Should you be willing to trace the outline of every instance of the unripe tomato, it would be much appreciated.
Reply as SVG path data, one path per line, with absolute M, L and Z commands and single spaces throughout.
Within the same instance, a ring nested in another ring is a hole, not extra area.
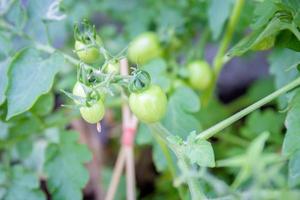
M 275 36 L 275 35 L 271 36 L 270 36 L 264 39 L 260 42 L 252 47 L 251 50 L 259 51 L 263 51 L 271 48 L 274 46 L 276 37 Z
M 204 61 L 194 61 L 188 65 L 189 77 L 189 82 L 193 88 L 200 90 L 204 90 L 208 88 L 211 83 L 213 79 L 213 76 L 212 71 L 208 63 Z
M 99 122 L 103 117 L 105 112 L 104 105 L 102 101 L 103 100 L 99 100 L 99 101 L 88 107 L 88 106 L 81 107 L 80 110 L 81 115 L 84 120 L 89 123 L 93 124 Z
M 80 82 L 76 82 L 73 88 L 73 92 L 72 90 L 73 95 L 80 97 L 86 98 L 84 97 L 88 96 L 86 95 L 84 90 Z M 76 100 L 74 102 L 77 104 L 81 103 L 80 102 Z
M 155 33 L 151 32 L 147 32 L 140 35 L 132 41 L 128 49 L 128 56 L 130 61 L 136 63 L 140 64 L 144 64 L 151 60 L 160 56 L 162 52 L 161 46 L 160 45 L 158 36 Z
M 107 64 L 104 69 L 105 73 L 111 73 L 118 74 L 120 71 L 120 65 L 118 61 L 112 61 L 108 63 Z
M 187 86 L 187 84 L 182 80 L 178 78 L 174 80 L 172 84 L 174 90 L 175 89 L 181 87 Z
M 140 121 L 147 123 L 152 123 L 157 122 L 162 119 L 162 118 L 165 114 L 167 106 L 167 98 L 165 94 L 161 88 L 159 86 L 155 85 L 150 85 L 149 88 L 141 92 L 137 93 L 131 93 L 129 97 L 129 105 L 132 111 L 137 117 Z
M 91 44 L 86 44 L 80 41 L 75 40 L 75 49 L 78 56 L 83 62 L 90 64 L 95 63 L 100 57 L 100 53 L 98 48 L 94 47 L 87 47 Z M 99 36 L 96 37 L 96 42 L 97 44 L 101 44 L 102 42 Z

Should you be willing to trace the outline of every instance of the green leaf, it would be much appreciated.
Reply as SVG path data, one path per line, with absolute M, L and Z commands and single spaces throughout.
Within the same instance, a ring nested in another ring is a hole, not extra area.
M 8 135 L 9 125 L 7 123 L 0 121 L 0 131 L 1 129 L 0 134 L 0 140 L 2 140 L 6 139 Z
M 56 200 L 67 199 L 78 200 L 82 199 L 82 195 L 81 191 L 87 183 L 89 177 L 88 172 L 85 168 L 83 164 L 91 159 L 91 154 L 86 146 L 82 145 L 77 142 L 78 138 L 78 133 L 70 131 L 66 131 L 61 133 L 60 134 L 60 142 L 57 144 L 53 143 L 48 146 L 46 152 L 46 160 L 44 168 L 48 176 L 47 183 L 48 183 L 48 187 L 53 199 Z
M 295 187 L 300 184 L 300 150 L 297 150 L 290 159 L 288 169 L 289 167 L 289 173 L 288 180 L 290 187 Z
M 234 56 L 240 56 L 249 51 L 252 47 L 259 46 L 261 42 L 264 42 L 264 40 L 270 38 L 268 37 L 273 37 L 277 35 L 280 31 L 287 29 L 292 29 L 292 24 L 288 23 L 289 22 L 282 21 L 278 18 L 274 17 L 266 27 L 263 27 L 255 30 L 249 35 L 243 39 L 228 52 L 227 55 L 231 57 Z
M 193 164 L 198 164 L 199 166 L 206 167 L 213 167 L 215 166 L 215 162 L 214 153 L 211 143 L 205 140 L 197 140 L 196 137 L 196 133 L 195 131 L 191 133 L 190 134 L 187 139 L 187 143 L 183 146 L 182 146 L 184 154 L 190 161 Z
M 48 114 L 53 110 L 54 104 L 55 103 L 54 94 L 50 92 L 51 93 L 48 93 L 39 97 L 39 98 L 32 108 L 31 109 L 32 112 L 40 116 L 44 116 Z
M 145 124 L 141 123 L 140 122 L 136 135 L 136 143 L 139 145 L 143 145 L 152 144 L 153 141 L 150 129 Z
M 300 64 L 300 53 L 287 49 L 275 49 L 269 57 L 268 60 L 270 64 L 270 72 L 275 78 L 275 85 L 277 89 L 287 84 L 296 78 L 298 73 L 296 67 L 296 66 Z M 281 109 L 286 107 L 287 105 L 288 100 L 293 96 L 294 92 L 293 91 L 286 94 L 288 95 L 283 95 L 279 97 L 279 105 Z
M 189 88 L 185 87 L 181 87 L 177 89 L 169 99 L 167 111 L 165 117 L 163 121 L 164 126 L 173 134 L 185 138 L 188 133 L 195 130 L 200 132 L 201 128 L 200 122 L 197 119 L 197 118 L 192 114 L 200 110 L 200 101 L 198 96 L 194 92 L 194 91 Z
M 162 59 L 156 59 L 151 61 L 142 67 L 145 70 L 150 74 L 152 83 L 157 84 L 165 91 L 169 91 L 171 87 L 171 80 L 168 76 L 167 67 L 167 63 Z
M 7 116 L 7 120 L 30 109 L 37 100 L 39 96 L 47 93 L 51 89 L 53 82 L 55 76 L 64 64 L 64 58 L 60 54 L 56 53 L 52 54 L 49 58 L 43 60 L 41 56 L 40 57 L 40 52 L 32 48 L 28 48 L 23 50 L 16 55 L 12 61 L 10 67 L 8 74 L 9 78 L 9 86 L 7 91 L 8 111 Z
M 279 142 L 281 138 L 281 131 L 283 127 L 284 117 L 284 115 L 274 111 L 275 110 L 268 109 L 262 111 L 258 110 L 250 114 L 246 119 L 245 125 L 241 130 L 241 134 L 246 137 L 250 139 L 251 139 L 262 133 L 262 132 L 269 131 L 272 135 L 271 139 L 272 139 Z
M 28 171 L 21 166 L 17 165 L 12 168 L 11 171 L 10 183 L 5 195 L 4 200 L 24 200 L 24 198 L 32 200 L 44 200 L 46 199 L 44 194 L 43 193 L 39 188 L 39 180 L 37 176 L 33 173 L 29 171 Z
M 210 6 L 208 10 L 208 19 L 210 28 L 212 32 L 213 38 L 215 40 L 219 37 L 223 29 L 223 27 L 231 12 L 232 6 L 235 1 L 231 0 L 221 0 L 223 1 L 216 0 L 212 0 L 210 4 Z
M 297 90 L 297 91 L 290 104 L 290 108 L 287 114 L 286 120 L 285 123 L 286 129 L 287 129 L 283 144 L 283 150 L 282 150 L 284 155 L 292 155 L 296 150 L 300 149 L 300 131 L 299 133 L 300 127 L 300 117 L 299 119 L 300 111 L 300 90 Z
M 262 27 L 266 25 L 273 16 L 275 13 L 277 9 L 276 5 L 274 4 L 273 0 L 266 0 L 258 4 L 254 12 L 255 18 L 254 22 L 251 27 L 254 29 L 257 29 Z
M 9 60 L 7 60 L 9 59 L 5 60 L 1 62 L 0 63 L 0 105 L 3 104 L 6 98 L 6 90 L 8 86 L 8 78 L 7 74 L 9 67 Z
M 154 143 L 153 146 L 153 150 L 152 155 L 155 166 L 155 168 L 156 168 L 158 172 L 162 172 L 166 170 L 167 168 L 167 162 L 162 150 L 158 143 Z

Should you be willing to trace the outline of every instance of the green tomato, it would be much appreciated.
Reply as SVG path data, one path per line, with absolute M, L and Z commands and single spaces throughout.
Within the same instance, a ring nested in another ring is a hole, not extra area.
M 212 71 L 208 63 L 204 61 L 202 61 L 198 60 L 200 61 L 195 61 L 191 63 L 188 65 L 189 77 L 189 82 L 190 84 L 194 89 L 203 90 L 207 89 L 210 85 L 213 79 L 213 76 Z
M 182 80 L 178 78 L 174 80 L 172 84 L 174 90 L 175 89 L 176 89 L 180 87 L 184 87 L 188 85 Z
M 258 51 L 262 51 L 267 50 L 273 47 L 275 43 L 275 39 L 276 39 L 275 35 L 271 36 L 270 36 L 264 39 L 258 43 L 254 45 L 251 49 L 251 50 Z
M 102 101 L 103 100 L 99 100 L 99 101 L 90 106 L 85 106 L 80 108 L 80 112 L 83 119 L 87 122 L 93 124 L 99 122 L 103 117 L 105 112 L 104 105 Z
M 139 93 L 131 93 L 129 97 L 129 105 L 132 111 L 137 117 L 139 120 L 145 123 L 152 123 L 160 121 L 165 114 L 167 106 L 167 98 L 165 94 L 161 88 L 159 86 L 155 85 L 149 85 L 151 86 L 147 89 Z
M 130 61 L 136 63 L 140 64 L 144 64 L 153 59 L 161 56 L 162 52 L 161 46 L 160 45 L 158 36 L 155 33 L 151 32 L 147 32 L 140 35 L 132 41 L 128 49 L 128 56 Z
M 112 61 L 108 63 L 107 64 L 105 67 L 104 72 L 107 73 L 111 73 L 118 74 L 120 71 L 120 65 L 118 61 Z
M 73 92 L 72 90 L 73 95 L 80 97 L 86 98 L 87 95 L 86 94 L 80 82 L 76 82 L 73 88 Z M 76 100 L 73 101 L 77 104 L 80 104 L 80 102 Z
M 88 47 L 89 44 L 84 44 L 83 42 L 79 41 L 75 41 L 75 49 L 78 56 L 82 61 L 86 63 L 91 64 L 95 63 L 100 57 L 100 53 L 98 48 L 94 47 Z M 102 42 L 99 36 L 97 36 L 96 39 L 97 44 L 101 44 Z

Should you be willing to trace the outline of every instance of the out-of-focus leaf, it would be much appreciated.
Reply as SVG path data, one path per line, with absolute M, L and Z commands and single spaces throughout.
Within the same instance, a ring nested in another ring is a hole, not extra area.
M 13 167 L 12 166 L 11 171 L 10 184 L 8 188 L 4 197 L 4 200 L 24 200 L 24 198 L 32 200 L 45 200 L 46 198 L 42 191 L 39 188 L 39 180 L 37 176 L 32 172 L 28 171 L 21 166 L 18 165 Z
M 210 6 L 208 10 L 208 15 L 209 25 L 212 32 L 213 38 L 215 40 L 219 37 L 223 29 L 223 27 L 230 14 L 230 13 L 233 3 L 236 1 L 232 0 L 224 0 L 220 1 L 216 0 L 212 0 Z
M 64 62 L 64 58 L 60 54 L 56 53 L 52 54 L 49 58 L 43 60 L 40 56 L 39 51 L 30 48 L 23 50 L 16 55 L 12 61 L 10 67 L 8 74 L 9 78 L 9 86 L 7 90 L 8 111 L 7 115 L 7 119 L 22 113 L 26 111 L 31 108 L 38 97 L 48 92 L 52 86 L 54 78 L 57 73 L 63 66 Z
M 157 59 L 150 61 L 150 62 L 143 66 L 143 69 L 147 71 L 150 74 L 151 78 L 151 82 L 157 84 L 165 91 L 169 91 L 171 86 L 171 79 L 172 78 L 168 77 L 167 67 L 167 63 L 162 59 Z
M 283 148 L 282 150 L 284 155 L 292 155 L 296 150 L 300 149 L 300 131 L 299 133 L 300 127 L 300 120 L 299 116 L 300 112 L 300 90 L 297 90 L 297 92 L 291 101 L 289 111 L 288 111 L 286 119 L 285 124 L 287 131 L 284 140 L 283 144 Z
M 269 56 L 268 60 L 270 64 L 270 72 L 275 78 L 275 84 L 276 88 L 279 88 L 287 84 L 296 78 L 298 73 L 296 67 L 300 62 L 300 54 L 299 52 L 295 52 L 291 50 L 285 49 L 277 49 L 271 52 L 273 53 Z M 293 96 L 294 92 L 292 91 L 285 95 L 280 96 L 279 99 L 279 105 L 281 109 L 285 108 L 287 105 L 288 100 Z
M 142 145 L 151 144 L 153 141 L 152 137 L 151 132 L 147 126 L 145 124 L 141 123 L 140 122 L 136 135 L 136 142 L 138 145 Z
M 8 78 L 7 74 L 9 67 L 9 60 L 7 60 L 9 59 L 5 60 L 1 62 L 0 63 L 0 105 L 3 104 L 6 98 L 6 92 L 8 85 Z
M 60 139 L 59 143 L 55 144 L 56 143 L 51 144 L 47 147 L 46 154 L 45 170 L 48 176 L 48 188 L 54 200 L 67 199 L 78 200 L 82 199 L 82 189 L 87 183 L 89 175 L 87 170 L 83 164 L 91 159 L 91 154 L 87 148 L 87 147 L 82 145 L 77 142 L 78 138 L 78 134 L 76 132 L 66 131 L 60 133 Z
M 252 28 L 255 29 L 261 28 L 263 26 L 268 23 L 271 18 L 272 18 L 275 13 L 277 9 L 276 5 L 274 4 L 273 0 L 265 0 L 258 4 L 257 4 L 256 8 L 254 12 L 255 18 L 255 20 L 253 20 Z
M 279 142 L 281 138 L 280 139 L 280 134 L 283 127 L 284 118 L 285 116 L 284 115 L 274 111 L 275 110 L 268 109 L 266 110 L 260 111 L 258 110 L 250 114 L 246 119 L 245 125 L 241 130 L 241 134 L 246 137 L 250 139 L 255 137 L 261 133 L 266 131 L 271 132 L 269 133 L 273 135 L 271 136 L 273 137 L 269 138 Z
M 179 87 L 168 100 L 168 106 L 166 114 L 163 120 L 164 125 L 172 134 L 177 135 L 183 138 L 187 137 L 187 134 L 194 130 L 198 132 L 202 129 L 199 121 L 197 119 L 193 114 L 200 110 L 200 102 L 199 98 L 190 88 L 184 87 Z
M 40 116 L 44 116 L 50 113 L 52 110 L 54 106 L 54 94 L 50 92 L 50 93 L 45 94 L 39 97 L 39 98 L 32 108 L 31 109 L 32 112 Z
M 289 167 L 289 175 L 288 180 L 290 187 L 295 187 L 299 185 L 300 183 L 300 150 L 297 150 L 290 159 L 288 169 Z

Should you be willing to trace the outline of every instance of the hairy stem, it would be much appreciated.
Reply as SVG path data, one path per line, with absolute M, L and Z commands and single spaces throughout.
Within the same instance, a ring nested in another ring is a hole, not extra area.
M 224 129 L 242 118 L 253 111 L 259 108 L 273 100 L 283 94 L 291 90 L 300 85 L 300 78 L 295 79 L 295 80 L 279 89 L 274 92 L 242 110 L 228 118 L 220 122 L 208 129 L 204 131 L 197 135 L 197 139 L 207 139 L 213 136 Z

